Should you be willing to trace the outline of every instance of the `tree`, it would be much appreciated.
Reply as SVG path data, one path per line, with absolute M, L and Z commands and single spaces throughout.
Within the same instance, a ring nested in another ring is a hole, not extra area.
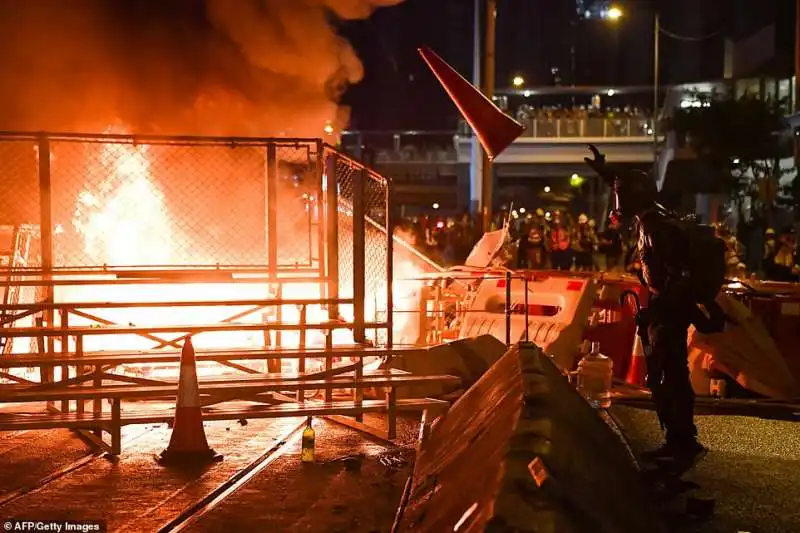
M 787 157 L 786 143 L 782 136 L 787 126 L 784 119 L 785 102 L 777 100 L 763 100 L 752 95 L 746 94 L 738 98 L 732 96 L 703 98 L 697 107 L 680 108 L 665 124 L 667 130 L 675 133 L 678 139 L 692 149 L 698 159 L 730 196 L 738 211 L 740 222 L 747 221 L 757 226 L 761 226 L 772 218 L 776 209 L 781 203 L 779 187 L 780 178 L 784 173 L 779 163 L 782 156 Z

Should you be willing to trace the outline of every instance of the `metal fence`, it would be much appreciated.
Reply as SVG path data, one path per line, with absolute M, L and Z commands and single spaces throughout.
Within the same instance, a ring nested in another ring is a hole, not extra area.
M 336 175 L 335 190 L 338 208 L 335 228 L 337 232 L 338 256 L 334 259 L 338 267 L 338 298 L 353 298 L 357 304 L 364 301 L 364 307 L 360 309 L 356 306 L 352 311 L 357 323 L 362 316 L 367 321 L 390 321 L 388 310 L 392 308 L 393 251 L 392 246 L 392 223 L 389 206 L 391 201 L 390 182 L 384 177 L 368 169 L 362 164 L 330 147 L 326 147 L 326 175 Z M 391 344 L 391 327 L 384 331 L 366 332 L 356 332 L 358 337 L 370 339 L 379 344 Z M 363 217 L 354 216 L 354 213 L 364 213 Z
M 261 269 L 276 277 L 301 272 L 328 287 L 326 297 L 358 298 L 351 311 L 356 324 L 389 320 L 387 309 L 391 309 L 392 261 L 389 181 L 316 139 L 273 139 L 0 133 L 0 226 L 40 228 L 40 241 L 35 248 L 38 257 L 28 259 L 25 266 L 47 272 L 96 271 L 102 269 L 163 269 L 204 267 Z M 356 333 L 384 344 L 391 341 L 391 332 L 371 335 L 356 325 Z M 6 268 L 4 286 L 10 286 L 11 272 Z
M 0 135 L 0 225 L 36 224 L 45 227 L 41 241 L 51 241 L 53 267 L 263 266 L 278 269 L 319 269 L 320 234 L 321 144 L 312 140 L 285 141 L 281 140 L 67 135 L 8 135 Z

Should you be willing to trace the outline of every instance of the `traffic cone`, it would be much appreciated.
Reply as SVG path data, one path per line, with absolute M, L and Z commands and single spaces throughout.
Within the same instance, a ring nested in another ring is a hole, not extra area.
M 642 342 L 637 327 L 630 363 L 626 377 L 626 383 L 640 387 L 646 387 L 646 362 Z
M 195 463 L 217 461 L 221 460 L 222 456 L 209 447 L 204 431 L 194 349 L 190 337 L 185 342 L 182 349 L 177 399 L 172 432 L 168 448 L 162 452 L 158 460 L 161 465 Z
M 433 51 L 427 48 L 419 48 L 419 53 L 474 131 L 480 142 L 486 151 L 491 162 L 525 131 L 524 126 L 507 115 L 488 98 L 470 83 Z

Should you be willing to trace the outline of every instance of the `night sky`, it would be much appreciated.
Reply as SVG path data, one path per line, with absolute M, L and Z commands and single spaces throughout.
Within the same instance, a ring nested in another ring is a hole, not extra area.
M 662 28 L 674 35 L 690 37 L 682 40 L 661 34 L 660 80 L 665 84 L 703 81 L 722 78 L 724 39 L 742 40 L 769 24 L 777 26 L 776 56 L 791 67 L 794 33 L 794 0 L 620 0 L 610 3 L 623 9 L 624 19 L 615 24 L 599 20 L 579 20 L 575 28 L 577 85 L 649 85 L 653 83 L 653 20 L 657 10 L 661 15 Z M 402 5 L 378 10 L 369 21 L 348 22 L 341 30 L 354 44 L 365 66 L 366 76 L 362 83 L 350 90 L 346 100 L 353 105 L 352 127 L 363 129 L 435 129 L 452 128 L 457 112 L 417 55 L 415 50 L 421 43 L 430 46 L 467 78 L 472 75 L 473 0 L 406 0 Z M 570 66 L 571 21 L 576 20 L 575 0 L 498 0 L 497 39 L 497 88 L 507 87 L 514 75 L 521 74 L 530 86 L 552 86 L 551 68 L 558 68 L 567 85 Z M 698 40 L 692 37 L 709 35 L 713 38 Z M 584 0 L 585 5 L 601 0 Z
M 365 65 L 366 75 L 362 83 L 348 91 L 347 102 L 354 106 L 353 127 L 364 129 L 440 129 L 451 126 L 456 112 L 415 51 L 422 43 L 431 47 L 466 77 L 471 78 L 473 45 L 473 0 L 406 0 L 403 4 L 377 11 L 369 21 L 349 22 L 341 29 L 354 45 Z M 521 74 L 531 86 L 552 85 L 551 67 L 566 73 L 570 68 L 570 22 L 575 16 L 574 0 L 501 0 L 498 4 L 497 35 L 497 87 L 508 87 L 514 75 Z M 578 32 L 580 64 L 595 63 L 582 70 L 584 82 L 601 81 L 610 82 L 611 76 L 623 83 L 644 83 L 650 79 L 650 67 L 648 31 L 649 2 L 643 1 L 637 6 L 645 8 L 633 13 L 627 26 L 611 29 L 607 23 L 592 21 L 583 23 Z M 617 56 L 628 66 L 609 73 L 607 55 Z M 643 39 L 644 45 L 624 50 L 620 49 L 620 32 L 627 41 Z M 583 42 L 587 31 L 593 33 L 591 43 Z
M 318 136 L 327 120 L 337 129 L 347 127 L 347 113 L 334 104 L 345 90 L 343 102 L 352 108 L 348 129 L 375 130 L 453 130 L 457 111 L 416 52 L 419 46 L 428 45 L 466 77 L 472 76 L 474 0 L 127 0 L 0 0 L 0 127 L 5 129 L 97 131 L 118 120 L 139 132 Z M 498 0 L 497 39 L 497 87 L 508 87 L 513 76 L 524 76 L 527 88 L 554 85 L 551 69 L 558 68 L 565 83 L 570 84 L 570 44 L 576 42 L 576 85 L 646 85 L 653 82 L 653 15 L 658 7 L 665 27 L 676 33 L 699 35 L 717 32 L 719 37 L 700 44 L 662 38 L 662 82 L 703 81 L 720 74 L 722 39 L 727 34 L 742 38 L 767 22 L 783 21 L 792 34 L 792 14 L 778 15 L 775 6 L 795 4 L 793 0 L 620 0 L 625 19 L 614 24 L 598 19 L 576 21 L 576 0 Z M 371 5 L 400 3 L 379 8 L 368 18 Z

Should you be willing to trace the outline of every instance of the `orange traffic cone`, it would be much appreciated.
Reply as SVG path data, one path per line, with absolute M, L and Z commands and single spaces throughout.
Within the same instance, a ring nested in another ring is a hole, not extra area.
M 488 98 L 472 85 L 439 56 L 428 48 L 420 48 L 419 53 L 455 104 L 465 119 L 471 126 L 488 155 L 489 159 L 493 160 L 524 132 L 525 127 L 507 115 Z
M 647 371 L 646 366 L 646 362 L 642 342 L 637 330 L 635 337 L 630 363 L 626 377 L 626 383 L 640 387 L 646 387 L 646 375 Z
M 222 456 L 209 447 L 204 431 L 194 349 L 190 337 L 184 343 L 181 355 L 180 370 L 176 408 L 173 423 L 173 429 L 168 448 L 162 452 L 158 459 L 160 464 L 192 463 L 222 460 Z

